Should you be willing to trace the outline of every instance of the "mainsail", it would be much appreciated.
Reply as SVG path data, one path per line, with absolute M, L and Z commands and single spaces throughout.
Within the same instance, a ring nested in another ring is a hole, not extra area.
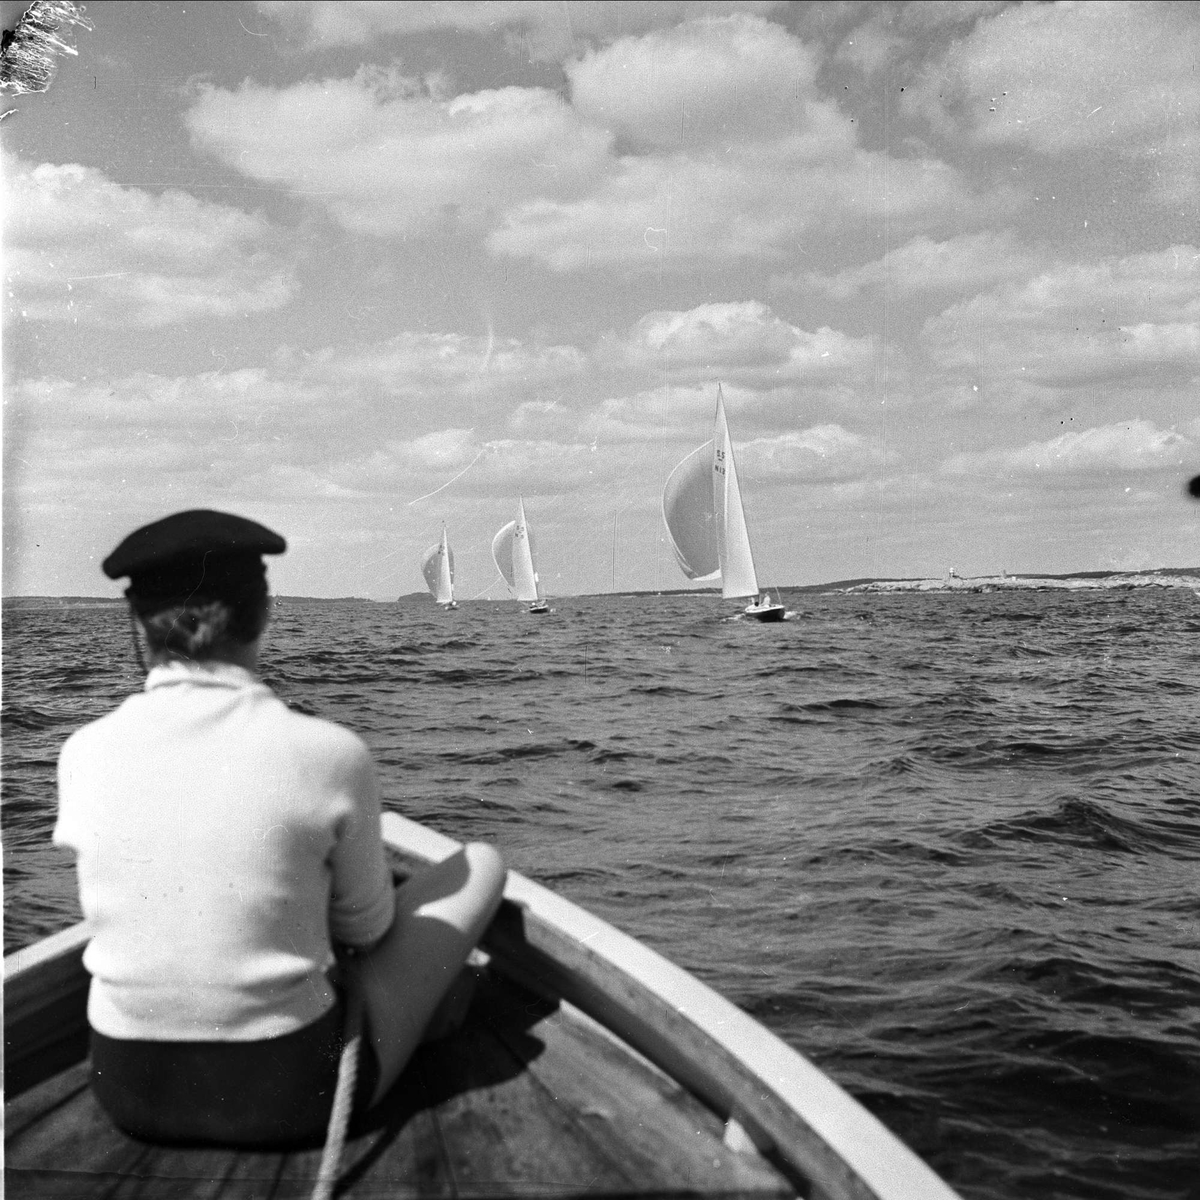
M 441 541 L 428 549 L 423 556 L 421 567 L 428 589 L 438 604 L 453 604 L 453 578 L 454 568 L 453 553 L 448 543 L 445 528 L 443 528 Z
M 687 456 L 668 477 L 662 498 L 663 516 L 678 563 L 687 578 L 702 581 L 721 577 L 723 598 L 757 596 L 758 589 L 735 464 L 734 454 L 719 388 L 713 438 Z
M 723 598 L 758 596 L 758 586 L 745 519 L 737 475 L 733 444 L 729 434 L 721 392 L 719 387 L 714 432 L 714 503 L 721 518 L 717 523 Z
M 498 569 L 518 600 L 533 602 L 540 598 L 539 580 L 535 565 L 535 552 L 532 532 L 527 523 L 521 499 L 517 520 L 509 522 L 498 531 L 493 540 L 492 547 L 493 557 Z

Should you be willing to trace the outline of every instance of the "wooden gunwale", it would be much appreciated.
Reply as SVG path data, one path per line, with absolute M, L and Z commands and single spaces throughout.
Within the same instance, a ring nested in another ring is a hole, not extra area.
M 959 1200 L 956 1193 L 878 1121 L 813 1064 L 723 997 L 643 944 L 531 880 L 510 871 L 502 908 L 482 944 L 498 969 L 548 998 L 567 1000 L 669 1074 L 727 1122 L 735 1137 L 738 1126 L 805 1193 L 821 1200 Z M 5 1084 L 10 1097 L 52 1075 L 86 1054 L 86 1000 L 88 976 L 80 960 L 89 935 L 83 922 L 5 958 Z M 385 842 L 403 858 L 416 863 L 441 861 L 458 850 L 458 842 L 396 814 L 383 814 Z
M 90 933 L 84 921 L 4 957 L 4 1084 L 6 1096 L 13 1096 L 86 1056 L 88 1032 L 86 1006 L 90 978 L 81 961 Z

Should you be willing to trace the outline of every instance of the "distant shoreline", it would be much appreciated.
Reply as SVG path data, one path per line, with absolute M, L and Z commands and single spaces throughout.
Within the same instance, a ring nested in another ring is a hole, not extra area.
M 1200 590 L 1200 568 L 1174 568 L 1139 572 L 1087 572 L 1068 575 L 1009 575 L 969 577 L 950 576 L 940 579 L 917 579 L 873 580 L 858 582 L 841 589 L 849 593 L 910 592 L 970 592 L 977 593 L 1008 590 L 1067 590 L 1130 589 L 1152 587 L 1181 587 Z
M 968 577 L 952 575 L 941 578 L 861 578 L 811 585 L 783 585 L 769 590 L 792 594 L 912 592 L 934 593 L 951 592 L 988 592 L 1002 590 L 1045 590 L 1128 589 L 1150 587 L 1180 587 L 1200 589 L 1200 566 L 1129 572 L 1081 572 L 1066 574 L 1008 574 Z M 29 603 L 50 603 L 63 606 L 125 606 L 123 598 L 84 596 L 50 596 L 18 595 L 1 598 L 7 608 Z M 701 596 L 720 595 L 717 588 L 683 588 L 562 595 L 561 599 L 615 596 L 632 598 L 652 596 Z M 428 593 L 415 591 L 391 600 L 373 600 L 363 597 L 311 597 L 282 595 L 275 598 L 279 601 L 329 604 L 350 602 L 380 604 L 429 601 Z M 481 603 L 516 603 L 502 598 Z

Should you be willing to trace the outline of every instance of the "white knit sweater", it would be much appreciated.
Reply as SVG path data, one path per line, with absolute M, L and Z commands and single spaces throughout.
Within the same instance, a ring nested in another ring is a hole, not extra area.
M 377 782 L 370 754 L 359 737 L 332 723 L 292 712 L 250 672 L 227 663 L 156 666 L 141 692 L 67 739 L 59 759 L 59 813 L 53 841 L 76 851 L 82 909 L 94 932 L 83 959 L 92 977 L 88 1010 L 90 1025 L 110 1037 L 158 1040 L 254 1040 L 289 1033 L 321 1016 L 335 1001 L 325 971 L 332 960 L 331 940 L 364 946 L 384 935 L 394 916 L 394 895 L 381 844 Z

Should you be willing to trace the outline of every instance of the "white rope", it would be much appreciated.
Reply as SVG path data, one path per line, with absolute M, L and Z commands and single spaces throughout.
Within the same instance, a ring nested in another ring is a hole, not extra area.
M 325 1143 L 311 1200 L 331 1200 L 337 1183 L 357 1084 L 358 1066 L 362 1037 L 363 1000 L 357 983 L 351 975 L 347 982 L 347 1005 L 343 1047 L 340 1058 L 336 1088 L 328 1124 Z

